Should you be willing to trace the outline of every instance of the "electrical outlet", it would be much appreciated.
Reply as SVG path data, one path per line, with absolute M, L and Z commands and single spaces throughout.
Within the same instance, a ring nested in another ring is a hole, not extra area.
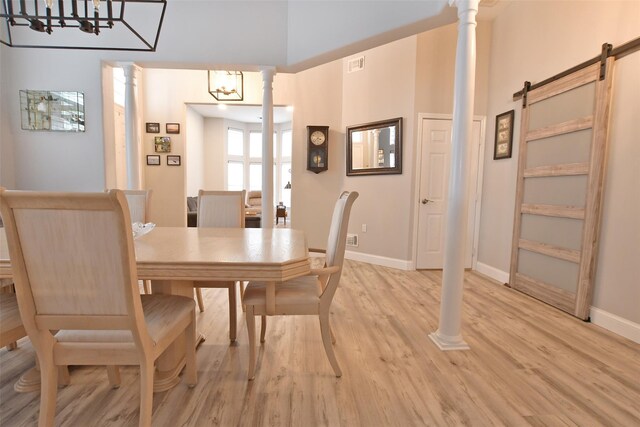
M 362 224 L 361 229 L 362 232 L 365 233 L 367 232 L 367 224 Z
M 348 246 L 352 246 L 357 247 L 358 245 L 358 235 L 356 234 L 347 234 L 346 245 Z

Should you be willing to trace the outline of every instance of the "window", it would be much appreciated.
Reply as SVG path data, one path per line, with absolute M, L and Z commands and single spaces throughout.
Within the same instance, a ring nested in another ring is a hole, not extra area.
M 239 129 L 229 128 L 227 136 L 227 190 L 244 190 L 253 191 L 262 189 L 262 173 L 263 169 L 262 158 L 262 131 L 248 131 L 248 138 L 244 138 L 246 133 Z M 286 206 L 290 208 L 291 200 L 291 190 L 283 188 L 291 181 L 292 131 L 288 129 L 279 132 L 275 130 L 273 139 L 274 155 L 273 167 L 274 189 L 274 203 L 282 202 Z
M 244 166 L 243 162 L 233 161 L 228 161 L 227 168 L 227 189 L 231 191 L 240 191 L 244 189 Z
M 250 135 L 249 140 L 249 157 L 253 159 L 262 159 L 262 132 L 256 132 L 252 131 L 249 135 Z
M 229 157 L 234 156 L 243 156 L 244 150 L 244 131 L 230 128 L 228 129 L 227 148 L 227 154 Z
M 262 190 L 262 163 L 256 163 L 252 162 L 249 166 L 249 190 L 253 191 L 254 190 Z

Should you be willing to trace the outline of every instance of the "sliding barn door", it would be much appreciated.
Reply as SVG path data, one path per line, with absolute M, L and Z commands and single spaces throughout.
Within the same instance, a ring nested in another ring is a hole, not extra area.
M 582 319 L 588 319 L 594 281 L 606 155 L 608 114 L 613 71 L 613 57 L 607 63 L 605 76 L 601 77 L 600 64 L 593 65 L 528 92 L 522 114 L 514 228 L 510 275 L 510 285 L 516 289 L 561 309 Z

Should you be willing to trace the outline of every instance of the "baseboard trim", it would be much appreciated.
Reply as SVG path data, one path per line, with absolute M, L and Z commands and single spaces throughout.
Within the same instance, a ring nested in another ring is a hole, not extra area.
M 368 263 L 402 270 L 409 271 L 414 269 L 411 260 L 406 260 L 396 259 L 380 256 L 350 251 L 345 251 L 345 258 L 356 261 L 364 262 Z
M 509 282 L 509 273 L 503 271 L 496 268 L 480 262 L 476 262 L 476 271 L 485 275 L 504 284 Z
M 590 312 L 591 322 L 594 324 L 610 331 L 633 341 L 640 344 L 640 324 L 628 320 L 616 315 L 595 307 L 591 307 Z

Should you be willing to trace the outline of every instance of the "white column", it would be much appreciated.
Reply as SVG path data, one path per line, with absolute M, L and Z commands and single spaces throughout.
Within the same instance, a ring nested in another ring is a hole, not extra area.
M 275 207 L 273 189 L 273 134 L 274 130 L 273 119 L 273 78 L 276 70 L 272 67 L 266 67 L 261 69 L 261 73 L 263 81 L 262 123 L 262 213 L 261 224 L 262 228 L 273 228 L 274 224 L 274 213 Z
M 125 138 L 127 174 L 127 189 L 142 189 L 142 179 L 140 163 L 140 138 L 138 114 L 137 79 L 138 67 L 132 63 L 125 63 L 121 65 L 124 71 L 125 81 Z
M 461 350 L 470 348 L 461 337 L 461 314 L 464 274 L 464 252 L 466 238 L 468 183 L 468 156 L 471 139 L 475 83 L 476 40 L 475 31 L 479 0 L 449 0 L 449 5 L 458 7 L 458 39 L 456 57 L 454 92 L 454 105 L 451 158 L 445 238 L 444 260 L 439 329 L 429 336 L 441 350 Z

